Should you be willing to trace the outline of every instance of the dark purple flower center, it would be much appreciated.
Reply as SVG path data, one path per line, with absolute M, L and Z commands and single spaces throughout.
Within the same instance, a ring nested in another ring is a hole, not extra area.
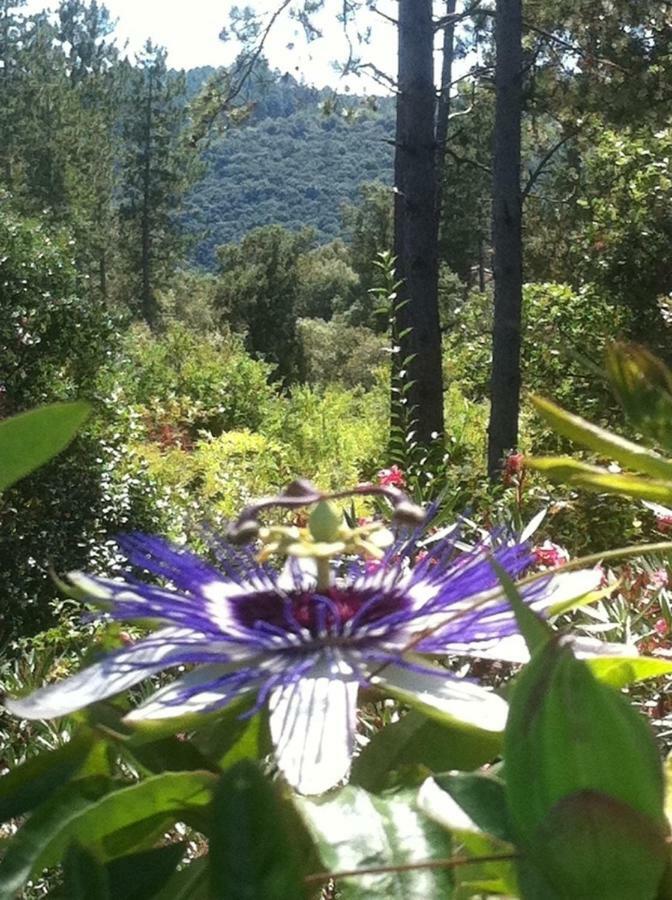
M 308 630 L 313 637 L 317 637 L 326 630 L 331 634 L 338 634 L 346 623 L 357 617 L 357 627 L 370 625 L 388 616 L 404 611 L 408 604 L 407 598 L 401 592 L 369 590 L 361 591 L 333 587 L 322 593 L 292 591 L 283 596 L 270 591 L 239 598 L 234 601 L 238 620 L 241 626 L 250 629 L 266 626 L 283 631 L 295 631 L 297 625 Z

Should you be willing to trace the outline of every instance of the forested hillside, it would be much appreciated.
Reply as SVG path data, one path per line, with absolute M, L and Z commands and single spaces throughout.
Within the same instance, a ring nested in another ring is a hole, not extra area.
M 213 250 L 221 244 L 241 239 L 251 228 L 277 223 L 293 230 L 306 226 L 314 227 L 319 241 L 328 241 L 342 234 L 341 212 L 344 202 L 354 202 L 361 184 L 376 180 L 392 184 L 393 112 L 378 112 L 362 109 L 348 117 L 326 111 L 317 103 L 288 116 L 267 117 L 255 124 L 244 125 L 220 138 L 204 154 L 205 174 L 185 200 L 185 224 L 189 231 L 200 234 L 194 256 L 195 262 L 208 268 L 214 266 Z
M 219 245 L 242 239 L 250 229 L 276 223 L 292 230 L 310 226 L 321 243 L 343 235 L 342 206 L 355 201 L 362 184 L 373 181 L 392 184 L 394 105 L 391 98 L 357 97 L 309 87 L 286 73 L 271 70 L 264 58 L 258 60 L 242 94 L 242 101 L 249 105 L 249 115 L 241 125 L 215 137 L 203 151 L 204 175 L 185 197 L 183 217 L 184 226 L 196 239 L 192 260 L 210 270 L 214 264 L 214 251 Z M 203 67 L 186 73 L 187 92 L 193 97 L 215 73 L 214 69 Z

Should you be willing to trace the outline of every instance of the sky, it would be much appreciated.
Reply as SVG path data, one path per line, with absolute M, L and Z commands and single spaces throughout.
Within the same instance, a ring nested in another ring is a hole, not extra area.
M 202 65 L 227 65 L 236 56 L 236 45 L 222 42 L 218 37 L 220 31 L 228 22 L 230 8 L 237 4 L 223 0 L 103 0 L 113 17 L 118 20 L 117 33 L 120 43 L 127 41 L 130 52 L 140 48 L 148 37 L 168 50 L 168 63 L 175 68 L 190 68 Z M 323 30 L 324 38 L 306 44 L 300 26 L 284 15 L 276 21 L 265 46 L 265 53 L 272 66 L 320 87 L 328 85 L 338 90 L 351 90 L 358 93 L 380 93 L 382 89 L 372 79 L 340 78 L 331 65 L 334 59 L 347 59 L 348 44 L 335 17 L 339 0 L 326 0 L 325 10 L 316 21 Z M 371 45 L 362 49 L 362 54 L 379 68 L 394 76 L 396 37 L 395 28 L 375 13 L 367 13 L 368 18 L 359 25 L 374 25 L 374 38 Z M 251 5 L 268 18 L 278 4 L 277 0 L 238 0 L 238 6 Z M 35 12 L 55 5 L 43 0 L 28 0 L 28 12 Z

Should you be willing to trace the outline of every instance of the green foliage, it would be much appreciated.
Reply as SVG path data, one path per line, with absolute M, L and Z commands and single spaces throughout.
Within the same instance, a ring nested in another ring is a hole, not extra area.
M 117 392 L 115 403 L 132 406 L 144 426 L 144 432 L 160 445 L 190 444 L 204 431 L 216 436 L 226 430 L 244 427 L 257 428 L 264 419 L 268 405 L 276 394 L 268 383 L 270 367 L 249 357 L 244 351 L 238 337 L 214 333 L 204 336 L 179 324 L 173 324 L 159 337 L 155 337 L 145 328 L 138 326 L 131 330 L 125 340 L 121 359 L 109 377 L 110 389 Z
M 307 319 L 300 319 L 298 323 L 304 361 L 306 383 L 323 387 L 330 383 L 352 388 L 359 385 L 370 390 L 379 379 L 379 371 L 387 361 L 387 340 L 367 328 L 347 325 L 339 318 L 327 322 L 321 319 Z
M 276 223 L 293 232 L 309 225 L 321 241 L 333 240 L 342 234 L 340 214 L 342 204 L 356 200 L 360 185 L 386 176 L 391 170 L 392 152 L 387 140 L 393 136 L 394 124 L 390 106 L 384 101 L 381 113 L 363 109 L 348 117 L 324 113 L 318 103 L 285 117 L 269 118 L 226 134 L 205 152 L 206 173 L 189 195 L 185 204 L 184 223 L 191 233 L 208 233 L 199 243 L 195 253 L 195 262 L 208 269 L 212 268 L 215 247 L 242 239 L 247 233 L 268 223 Z M 283 80 L 276 76 L 276 85 Z
M 277 225 L 252 230 L 238 245 L 226 245 L 218 249 L 219 269 L 217 307 L 221 318 L 235 329 L 245 333 L 246 349 L 275 365 L 278 376 L 288 384 L 302 377 L 303 368 L 297 331 L 298 265 L 300 256 L 310 249 L 314 240 L 313 232 L 308 229 L 293 233 Z
M 7 414 L 49 401 L 70 399 L 78 394 L 91 392 L 97 371 L 115 347 L 115 323 L 109 312 L 92 299 L 79 279 L 72 256 L 72 248 L 67 234 L 50 230 L 42 221 L 21 219 L 4 207 L 0 215 L 0 352 L 2 356 L 1 394 L 2 414 Z

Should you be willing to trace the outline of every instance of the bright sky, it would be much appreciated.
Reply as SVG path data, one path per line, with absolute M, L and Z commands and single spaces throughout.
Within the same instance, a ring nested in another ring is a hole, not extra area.
M 218 37 L 220 31 L 228 22 L 230 8 L 236 4 L 227 0 L 112 0 L 103 0 L 113 17 L 118 20 L 117 33 L 120 42 L 128 41 L 130 51 L 138 50 L 148 37 L 168 50 L 168 63 L 175 68 L 190 68 L 202 65 L 220 65 L 230 63 L 236 54 L 236 45 L 223 43 Z M 272 66 L 321 87 L 327 83 L 340 91 L 347 87 L 358 93 L 365 91 L 380 93 L 382 89 L 372 82 L 354 78 L 343 81 L 332 69 L 332 60 L 348 58 L 348 44 L 335 17 L 339 0 L 326 0 L 325 11 L 315 20 L 326 36 L 307 45 L 301 27 L 285 14 L 276 21 L 265 46 L 265 53 Z M 359 24 L 375 25 L 375 39 L 369 47 L 362 48 L 362 56 L 394 76 L 396 45 L 395 28 L 379 16 L 368 12 L 368 20 Z M 278 0 L 238 0 L 237 5 L 244 6 L 246 2 L 268 17 L 278 5 Z M 51 7 L 56 4 L 39 0 L 28 0 L 27 9 L 32 12 Z

